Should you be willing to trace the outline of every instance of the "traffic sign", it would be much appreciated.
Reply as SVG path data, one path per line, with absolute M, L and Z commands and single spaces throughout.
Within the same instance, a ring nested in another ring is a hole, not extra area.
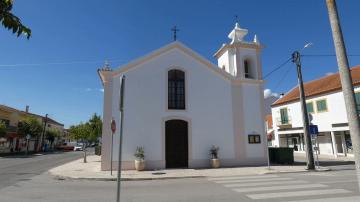
M 314 136 L 318 135 L 318 126 L 316 125 L 310 125 L 310 133 L 313 137 Z
M 111 128 L 113 135 L 115 133 L 116 129 L 116 123 L 114 119 L 112 119 L 111 124 Z

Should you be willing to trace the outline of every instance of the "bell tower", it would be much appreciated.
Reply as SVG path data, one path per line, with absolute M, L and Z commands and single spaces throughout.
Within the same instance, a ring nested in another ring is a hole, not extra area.
M 263 47 L 260 43 L 257 36 L 255 34 L 253 41 L 245 41 L 244 38 L 249 33 L 247 29 L 240 28 L 239 23 L 236 23 L 234 29 L 229 33 L 228 37 L 231 41 L 227 44 L 223 44 L 221 48 L 213 56 L 218 59 L 218 67 L 224 70 L 238 79 L 243 79 L 262 80 L 262 68 L 260 54 L 261 56 L 261 50 Z

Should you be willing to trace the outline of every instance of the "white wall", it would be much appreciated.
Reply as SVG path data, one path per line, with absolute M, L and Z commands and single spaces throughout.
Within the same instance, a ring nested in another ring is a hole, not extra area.
M 311 123 L 318 126 L 319 132 L 324 132 L 335 131 L 339 128 L 333 128 L 331 124 L 344 123 L 348 123 L 346 112 L 344 100 L 342 91 L 340 91 L 314 97 L 307 99 L 307 103 L 309 102 L 313 102 L 315 112 L 311 114 L 313 119 Z M 273 126 L 275 130 L 275 144 L 279 147 L 278 134 L 290 133 L 290 131 L 278 131 L 277 120 L 280 116 L 280 109 L 286 107 L 288 108 L 288 114 L 291 119 L 292 127 L 303 127 L 302 114 L 301 107 L 299 102 L 292 102 L 294 103 L 285 104 L 280 106 L 272 107 Z M 316 101 L 321 100 L 326 98 L 327 102 L 327 106 L 328 110 L 325 112 L 317 112 Z M 326 138 L 321 137 L 321 140 L 324 140 L 323 151 L 330 151 L 331 147 L 328 142 Z M 342 127 L 341 130 L 348 130 L 348 127 Z M 360 88 L 356 87 L 354 91 L 358 91 Z
M 320 135 L 319 135 L 317 139 L 318 143 L 321 143 L 318 145 L 319 147 L 320 154 L 331 154 L 333 153 L 332 149 L 331 138 L 330 133 L 324 133 Z
M 250 84 L 245 84 L 242 86 L 243 94 L 243 104 L 244 114 L 243 112 L 244 119 L 245 133 L 246 135 L 253 134 L 261 134 L 261 144 L 246 144 L 246 153 L 249 158 L 255 157 L 256 158 L 264 157 L 266 155 L 264 149 L 265 145 L 267 145 L 267 140 L 264 127 L 263 121 L 264 117 L 262 112 L 263 108 L 258 107 L 262 105 L 261 100 L 263 100 L 263 93 L 258 93 L 262 91 L 260 85 Z M 247 136 L 246 139 L 247 142 Z
M 229 73 L 230 73 L 229 64 L 229 52 L 228 50 L 224 52 L 223 55 L 220 56 L 218 60 L 218 64 L 219 68 L 223 68 L 224 65 L 225 67 L 225 71 Z
M 162 120 L 167 117 L 176 116 L 191 119 L 191 130 L 192 138 L 188 140 L 193 145 L 191 155 L 193 159 L 208 159 L 211 145 L 216 145 L 220 147 L 220 156 L 223 158 L 234 158 L 234 145 L 229 143 L 234 143 L 231 103 L 231 88 L 230 83 L 213 72 L 201 63 L 177 49 L 172 50 L 152 59 L 144 64 L 142 64 L 126 73 L 125 108 L 123 151 L 123 161 L 130 161 L 134 159 L 133 154 L 137 146 L 144 146 L 146 159 L 157 160 L 164 160 L 162 154 L 164 144 L 162 141 L 163 129 Z M 182 111 L 167 110 L 167 72 L 172 67 L 181 69 L 186 72 L 186 110 Z M 112 110 L 117 123 L 119 123 L 118 103 L 119 97 L 119 76 L 114 79 L 113 103 Z M 117 159 L 118 146 L 114 146 L 114 159 Z M 119 135 L 117 131 L 114 141 L 117 143 Z
M 257 68 L 261 64 L 256 64 L 258 63 L 257 58 L 257 54 L 256 49 L 247 48 L 239 47 L 235 47 L 237 48 L 230 49 L 230 48 L 225 51 L 224 52 L 218 59 L 218 65 L 221 69 L 225 65 L 225 70 L 229 73 L 233 75 L 241 78 L 245 78 L 244 71 L 244 61 L 247 60 L 250 67 L 250 73 L 251 77 L 256 79 L 259 71 Z

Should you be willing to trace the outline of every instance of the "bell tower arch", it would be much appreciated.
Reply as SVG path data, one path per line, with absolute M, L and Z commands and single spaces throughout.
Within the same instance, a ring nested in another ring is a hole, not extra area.
M 263 47 L 260 43 L 257 36 L 255 34 L 253 41 L 245 41 L 245 37 L 248 33 L 247 29 L 240 28 L 239 23 L 236 23 L 232 31 L 229 33 L 228 37 L 231 41 L 227 44 L 223 44 L 221 48 L 215 53 L 214 57 L 218 59 L 218 67 L 226 71 L 230 74 L 237 78 L 242 79 L 262 80 L 262 75 L 261 54 L 261 50 Z

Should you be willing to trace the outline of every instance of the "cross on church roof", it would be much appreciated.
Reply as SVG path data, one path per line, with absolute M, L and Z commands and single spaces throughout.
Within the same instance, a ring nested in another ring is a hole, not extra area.
M 239 23 L 239 19 L 238 15 L 233 16 L 235 17 L 235 22 L 238 23 Z
M 175 42 L 177 39 L 177 32 L 181 30 L 177 29 L 177 27 L 175 26 L 170 30 L 173 31 L 173 38 Z

